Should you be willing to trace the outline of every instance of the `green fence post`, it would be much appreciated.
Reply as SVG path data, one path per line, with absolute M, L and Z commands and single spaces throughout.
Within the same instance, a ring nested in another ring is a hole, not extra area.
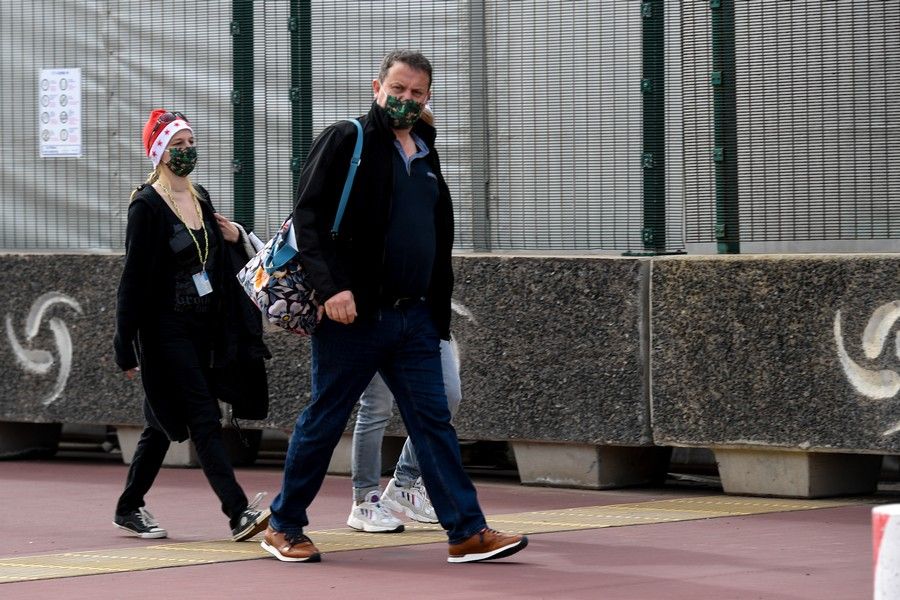
M 472 195 L 473 205 L 472 218 L 473 250 L 481 252 L 491 252 L 492 242 L 490 195 L 490 124 L 488 118 L 489 103 L 487 93 L 472 94 L 470 116 L 470 137 L 472 152 L 471 168 L 472 172 Z M 484 0 L 472 0 L 469 4 L 469 81 L 471 90 L 488 90 L 486 29 L 485 6 Z
M 665 254 L 682 254 L 684 250 L 667 250 L 666 227 L 666 201 L 665 120 L 665 43 L 664 0 L 643 0 L 640 5 L 642 21 L 642 76 L 640 83 L 642 98 L 642 151 L 641 155 L 642 179 L 643 224 L 641 232 L 643 249 L 639 251 L 630 250 L 622 253 L 627 256 L 643 256 Z
M 233 55 L 233 88 L 231 94 L 231 100 L 233 108 L 233 155 L 232 166 L 234 182 L 234 218 L 250 229 L 254 228 L 254 170 L 253 51 L 253 0 L 233 0 L 231 28 Z
M 710 84 L 713 90 L 714 130 L 714 145 L 712 157 L 715 173 L 716 222 L 715 231 L 718 252 L 723 254 L 740 253 L 739 208 L 738 197 L 736 112 L 735 65 L 735 23 L 734 0 L 710 0 L 712 32 L 712 71 L 710 75 Z
M 290 91 L 291 111 L 291 166 L 293 189 L 297 189 L 300 174 L 312 141 L 312 57 L 311 18 L 311 0 L 293 0 L 291 4 L 289 25 L 290 35 L 290 53 L 291 87 Z
M 645 252 L 654 253 L 664 252 L 666 248 L 665 131 L 665 103 L 664 50 L 665 46 L 664 27 L 664 0 L 644 0 L 641 5 L 642 23 L 642 78 L 641 82 L 642 104 L 643 148 L 641 160 L 643 176 L 643 217 L 642 240 Z

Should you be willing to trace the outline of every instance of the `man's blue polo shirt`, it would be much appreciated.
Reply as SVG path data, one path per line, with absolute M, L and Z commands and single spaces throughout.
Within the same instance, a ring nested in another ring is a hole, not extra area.
M 435 211 L 439 194 L 437 177 L 425 159 L 429 152 L 427 145 L 418 136 L 412 134 L 418 150 L 414 155 L 407 157 L 399 141 L 394 141 L 396 151 L 393 162 L 393 192 L 390 218 L 386 240 L 385 253 L 386 280 L 385 295 L 389 298 L 414 298 L 426 296 L 431 277 L 436 248 Z

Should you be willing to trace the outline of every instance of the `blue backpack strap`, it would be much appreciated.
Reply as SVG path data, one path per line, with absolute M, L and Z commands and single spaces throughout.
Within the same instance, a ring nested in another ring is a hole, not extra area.
M 357 137 L 347 176 L 331 232 L 332 236 L 336 236 L 348 202 L 349 196 L 358 166 L 361 162 L 361 155 L 363 144 L 363 129 L 358 119 L 346 119 L 355 125 L 357 132 Z M 292 221 L 290 226 L 284 234 L 279 233 L 266 256 L 263 265 L 265 270 L 270 274 L 284 265 L 294 257 L 298 252 L 285 238 L 285 236 L 296 236 Z
M 333 237 L 337 235 L 341 221 L 343 217 L 357 169 L 361 161 L 361 155 L 363 144 L 363 130 L 360 122 L 356 119 L 346 119 L 354 124 L 357 130 L 357 138 L 347 177 L 343 189 L 331 233 Z

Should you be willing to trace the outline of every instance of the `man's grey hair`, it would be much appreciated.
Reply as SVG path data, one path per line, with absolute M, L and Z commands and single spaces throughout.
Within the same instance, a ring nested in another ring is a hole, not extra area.
M 425 72 L 429 78 L 429 89 L 433 79 L 431 62 L 421 52 L 410 50 L 399 49 L 392 51 L 386 55 L 382 61 L 378 78 L 380 82 L 383 82 L 392 66 L 396 63 L 402 63 L 413 69 Z

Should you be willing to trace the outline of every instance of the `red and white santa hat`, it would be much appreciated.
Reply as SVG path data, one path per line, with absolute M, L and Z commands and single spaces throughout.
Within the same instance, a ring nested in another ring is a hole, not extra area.
M 158 165 L 172 137 L 178 132 L 186 129 L 192 132 L 192 128 L 187 120 L 178 116 L 173 112 L 163 109 L 154 109 L 144 126 L 142 138 L 144 150 L 153 163 L 154 168 Z

